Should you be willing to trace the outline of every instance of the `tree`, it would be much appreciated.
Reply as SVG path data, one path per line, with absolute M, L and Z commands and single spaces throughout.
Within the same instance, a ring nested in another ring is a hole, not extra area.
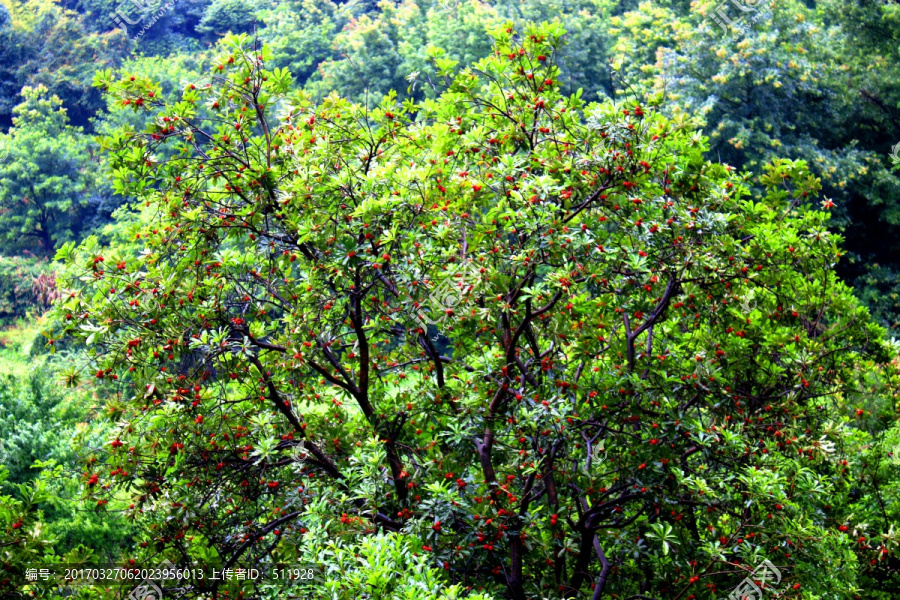
M 39 86 L 35 88 L 26 87 L 22 89 L 23 102 L 14 109 L 13 126 L 8 134 L 0 136 L 0 147 L 7 158 L 0 165 L 0 232 L 7 251 L 30 251 L 51 256 L 59 243 L 73 239 L 80 226 L 82 211 L 87 205 L 92 182 L 89 164 L 91 143 L 80 128 L 70 126 L 60 98 L 47 95 L 47 88 Z
M 222 35 L 228 32 L 239 33 L 253 31 L 256 23 L 256 9 L 253 4 L 244 0 L 213 0 L 206 8 L 200 21 L 196 28 L 198 32 Z
M 334 56 L 333 41 L 335 36 L 350 19 L 349 11 L 345 5 L 339 5 L 329 0 L 298 0 L 289 2 L 279 2 L 270 9 L 261 11 L 260 18 L 265 26 L 260 32 L 260 37 L 272 51 L 274 66 L 288 69 L 294 77 L 303 82 L 317 69 L 319 63 Z
M 100 74 L 96 82 L 122 105 L 155 115 L 152 129 L 114 133 L 103 141 L 120 190 L 142 201 L 127 246 L 67 245 L 59 251 L 68 295 L 56 310 L 63 332 L 87 342 L 96 379 L 120 388 L 107 408 L 117 424 L 114 436 L 92 455 L 84 487 L 91 500 L 132 492 L 144 550 L 181 564 L 295 564 L 325 540 L 397 532 L 453 582 L 514 598 L 594 596 L 712 598 L 745 578 L 765 558 L 778 566 L 787 595 L 846 597 L 858 580 L 859 556 L 889 556 L 895 539 L 858 546 L 828 511 L 837 496 L 853 430 L 833 418 L 859 391 L 857 367 L 867 354 L 880 363 L 890 358 L 883 334 L 833 272 L 842 239 L 827 230 L 828 214 L 812 203 L 820 184 L 801 161 L 773 160 L 760 175 L 761 195 L 750 198 L 749 175 L 706 159 L 707 141 L 684 115 L 670 119 L 639 99 L 588 105 L 559 93 L 557 55 L 564 31 L 555 24 L 495 30 L 495 52 L 466 70 L 434 51 L 434 69 L 446 86 L 439 98 L 399 104 L 392 94 L 370 109 L 332 95 L 316 106 L 283 70 L 267 70 L 268 51 L 249 48 L 247 37 L 228 37 L 207 81 L 166 97 L 152 80 Z M 187 594 L 262 594 L 249 582 L 198 582 Z M 325 572 L 341 573 L 344 560 L 320 554 Z M 165 145 L 179 150 L 156 161 Z M 201 106 L 220 111 L 205 119 Z

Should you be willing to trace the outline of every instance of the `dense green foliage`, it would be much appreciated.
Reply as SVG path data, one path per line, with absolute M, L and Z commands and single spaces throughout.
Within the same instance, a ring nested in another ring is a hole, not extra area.
M 99 408 L 96 395 L 86 388 L 64 390 L 55 374 L 58 369 L 75 363 L 63 352 L 48 357 L 43 351 L 45 338 L 29 327 L 0 334 L 0 370 L 0 510 L 0 595 L 32 584 L 25 579 L 25 569 L 54 563 L 118 559 L 130 542 L 130 526 L 115 512 L 99 514 L 96 506 L 87 506 L 82 503 L 80 463 L 85 457 L 84 448 L 100 444 L 106 435 L 106 426 L 92 414 Z M 45 584 L 39 591 L 48 595 L 55 591 Z M 89 428 L 87 418 L 96 421 Z
M 494 30 L 496 52 L 461 72 L 442 51 L 432 50 L 433 70 L 443 90 L 437 97 L 400 103 L 390 95 L 374 108 L 331 96 L 317 104 L 280 69 L 268 69 L 269 51 L 249 49 L 247 37 L 229 38 L 204 79 L 165 95 L 154 80 L 100 72 L 96 81 L 121 107 L 151 114 L 144 131 L 118 130 L 102 140 L 120 194 L 141 200 L 126 243 L 102 247 L 93 239 L 59 249 L 68 295 L 57 307 L 65 332 L 87 342 L 94 376 L 123 390 L 109 405 L 119 423 L 88 482 L 93 500 L 128 490 L 140 518 L 151 524 L 142 545 L 178 564 L 292 564 L 320 539 L 395 530 L 405 536 L 451 580 L 511 598 L 591 595 L 714 598 L 767 558 L 785 572 L 784 587 L 798 597 L 885 597 L 895 580 L 873 570 L 896 547 L 896 510 L 879 485 L 895 487 L 892 462 L 858 462 L 867 430 L 896 439 L 894 368 L 859 370 L 870 358 L 882 364 L 897 353 L 832 270 L 842 251 L 816 198 L 820 185 L 803 161 L 774 160 L 756 178 L 705 158 L 707 141 L 684 115 L 666 119 L 657 105 L 632 100 L 591 104 L 559 91 L 561 27 L 550 25 L 515 35 L 509 26 Z M 856 539 L 847 535 L 862 497 L 873 518 Z M 236 581 L 188 592 L 263 593 Z M 876 487 L 849 494 L 854 468 Z M 339 556 L 317 559 L 326 570 L 343 570 Z M 452 291 L 454 303 L 434 303 L 441 290 Z M 869 415 L 866 428 L 851 421 Z
M 595 0 L 176 0 L 0 0 L 0 476 L 0 593 L 51 597 L 74 592 L 23 580 L 25 564 L 132 559 L 150 564 L 316 564 L 322 571 L 314 589 L 247 583 L 185 589 L 186 598 L 242 590 L 244 597 L 401 598 L 722 598 L 765 557 L 782 570 L 784 598 L 893 598 L 900 587 L 900 429 L 897 424 L 900 314 L 900 161 L 900 131 L 900 5 L 890 0 L 687 1 Z M 113 595 L 100 587 L 77 591 L 83 598 Z M 748 27 L 719 26 L 722 14 Z

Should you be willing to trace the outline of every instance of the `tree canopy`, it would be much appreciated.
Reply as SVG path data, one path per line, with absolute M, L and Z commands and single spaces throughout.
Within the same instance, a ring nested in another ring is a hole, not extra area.
M 51 256 L 58 244 L 73 239 L 80 228 L 80 222 L 88 205 L 87 192 L 93 178 L 88 166 L 90 159 L 90 147 L 88 139 L 80 135 L 81 129 L 69 125 L 65 109 L 61 107 L 61 100 L 55 96 L 47 96 L 47 87 L 23 88 L 24 102 L 14 109 L 13 126 L 7 135 L 0 134 L 0 151 L 6 159 L 0 163 L 0 226 L 5 248 L 10 250 L 36 248 L 42 254 Z
M 351 554 L 420 573 L 434 597 L 458 597 L 462 589 L 518 599 L 550 597 L 714 598 L 732 589 L 765 558 L 781 570 L 780 591 L 795 598 L 850 597 L 864 585 L 871 598 L 888 598 L 894 575 L 875 572 L 896 543 L 897 509 L 877 486 L 878 470 L 891 468 L 879 452 L 872 462 L 852 451 L 863 435 L 852 420 L 871 419 L 886 432 L 896 416 L 896 349 L 836 274 L 843 238 L 828 229 L 832 201 L 816 198 L 822 184 L 803 159 L 775 159 L 760 165 L 756 176 L 708 158 L 709 140 L 686 114 L 666 115 L 660 104 L 639 95 L 592 103 L 560 91 L 562 26 L 496 27 L 493 50 L 465 69 L 439 50 L 429 51 L 435 94 L 402 100 L 390 93 L 377 103 L 356 103 L 333 94 L 317 102 L 245 36 L 227 37 L 207 76 L 168 92 L 149 77 L 100 71 L 95 81 L 120 108 L 146 114 L 145 129 L 117 128 L 102 140 L 119 194 L 137 199 L 126 242 L 104 247 L 95 238 L 60 248 L 65 294 L 55 312 L 63 334 L 88 344 L 92 377 L 115 390 L 107 404 L 116 431 L 87 462 L 84 492 L 100 506 L 123 493 L 134 499 L 125 513 L 143 523 L 138 553 L 180 564 L 320 564 L 327 578 L 320 597 L 358 597 L 365 576 L 343 562 Z M 222 594 L 264 597 L 278 592 L 251 582 L 198 582 L 182 591 L 188 598 Z M 870 521 L 855 525 L 847 494 L 854 476 L 873 467 Z M 379 572 L 379 594 L 418 598 L 417 584 Z M 397 543 L 398 554 L 365 544 L 385 536 Z

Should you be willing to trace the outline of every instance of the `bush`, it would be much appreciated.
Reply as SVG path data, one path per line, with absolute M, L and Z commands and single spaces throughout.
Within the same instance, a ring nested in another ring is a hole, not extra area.
M 0 323 L 10 323 L 33 312 L 41 313 L 52 305 L 59 295 L 56 285 L 54 268 L 46 261 L 22 257 L 0 257 Z

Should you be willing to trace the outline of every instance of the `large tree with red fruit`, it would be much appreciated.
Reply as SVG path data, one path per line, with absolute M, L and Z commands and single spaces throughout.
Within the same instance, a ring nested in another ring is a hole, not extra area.
M 67 296 L 57 307 L 69 333 L 85 338 L 92 353 L 92 377 L 114 381 L 121 393 L 107 405 L 120 434 L 94 456 L 85 477 L 87 492 L 98 501 L 117 491 L 134 495 L 130 511 L 146 525 L 141 551 L 179 563 L 288 564 L 317 558 L 331 569 L 322 549 L 347 535 L 357 539 L 385 530 L 400 532 L 451 581 L 517 599 L 546 597 L 713 598 L 729 591 L 765 558 L 781 569 L 786 595 L 843 593 L 849 576 L 822 574 L 817 565 L 881 553 L 882 546 L 854 543 L 827 511 L 840 477 L 845 429 L 832 423 L 834 399 L 853 397 L 855 364 L 880 345 L 880 331 L 833 273 L 840 242 L 813 203 L 819 184 L 798 160 L 772 163 L 758 178 L 767 195 L 750 199 L 746 175 L 704 159 L 706 141 L 687 118 L 669 120 L 635 99 L 589 106 L 557 92 L 555 55 L 563 32 L 549 24 L 522 32 L 497 30 L 494 55 L 465 70 L 434 51 L 435 83 L 445 88 L 437 99 L 399 105 L 391 96 L 369 109 L 332 96 L 316 106 L 243 38 L 230 38 L 209 77 L 165 98 L 153 81 L 101 72 L 96 82 L 125 107 L 155 115 L 148 131 L 122 131 L 104 141 L 119 190 L 139 200 L 128 241 L 103 249 L 94 241 L 59 251 L 68 266 Z M 266 595 L 251 582 L 204 582 L 182 591 L 187 594 Z

